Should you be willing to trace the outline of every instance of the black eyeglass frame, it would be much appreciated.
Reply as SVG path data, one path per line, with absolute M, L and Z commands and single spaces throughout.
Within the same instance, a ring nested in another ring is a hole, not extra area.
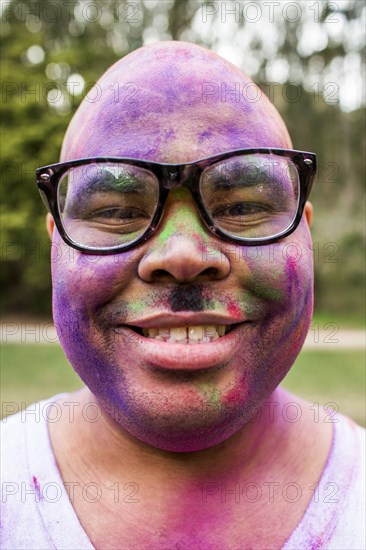
M 194 199 L 201 217 L 207 227 L 213 234 L 230 243 L 251 246 L 263 245 L 277 242 L 291 234 L 299 225 L 305 205 L 310 193 L 316 171 L 316 154 L 310 152 L 272 148 L 252 148 L 248 149 L 237 149 L 187 163 L 171 164 L 133 158 L 113 157 L 93 157 L 64 162 L 41 167 L 36 170 L 38 188 L 44 203 L 52 215 L 59 233 L 66 244 L 73 248 L 85 253 L 103 255 L 113 254 L 131 249 L 146 241 L 155 231 L 161 221 L 169 191 L 181 185 L 189 189 Z M 136 166 L 151 171 L 157 178 L 159 185 L 159 192 L 158 201 L 155 212 L 149 226 L 143 234 L 129 243 L 106 248 L 90 247 L 81 245 L 70 238 L 63 226 L 58 205 L 58 186 L 62 177 L 70 168 L 86 165 L 94 163 L 100 164 L 117 163 Z M 246 238 L 231 236 L 222 231 L 211 218 L 205 208 L 199 189 L 200 176 L 208 166 L 232 157 L 252 154 L 271 154 L 290 159 L 298 170 L 300 189 L 297 212 L 290 226 L 283 231 L 273 236 L 262 238 Z

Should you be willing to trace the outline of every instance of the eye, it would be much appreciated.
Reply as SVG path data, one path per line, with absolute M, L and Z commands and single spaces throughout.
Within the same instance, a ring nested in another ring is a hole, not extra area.
M 106 220 L 111 220 L 116 219 L 114 220 L 135 219 L 141 217 L 146 217 L 146 213 L 145 213 L 138 209 L 134 208 L 108 208 L 96 211 L 89 215 L 90 218 L 102 218 Z
M 247 216 L 251 214 L 255 214 L 259 213 L 268 212 L 268 208 L 264 205 L 252 203 L 240 202 L 241 203 L 223 205 L 216 208 L 213 212 L 213 216 Z
M 91 222 L 113 226 L 126 226 L 134 222 L 139 222 L 142 220 L 150 219 L 150 216 L 144 211 L 138 208 L 132 207 L 109 207 L 94 211 L 88 214 L 85 219 Z

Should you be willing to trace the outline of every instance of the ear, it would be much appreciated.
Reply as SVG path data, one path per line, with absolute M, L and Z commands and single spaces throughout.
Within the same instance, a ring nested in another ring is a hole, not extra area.
M 51 242 L 52 240 L 55 223 L 53 217 L 50 213 L 47 213 L 46 218 L 46 225 L 47 231 L 49 235 Z
M 309 227 L 310 228 L 311 228 L 313 219 L 313 208 L 312 204 L 308 201 L 307 201 L 304 208 L 304 212 L 307 223 Z

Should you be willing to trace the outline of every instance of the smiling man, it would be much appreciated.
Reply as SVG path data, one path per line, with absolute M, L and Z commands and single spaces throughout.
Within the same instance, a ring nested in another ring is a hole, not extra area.
M 207 49 L 183 42 L 162 42 L 137 50 L 112 66 L 97 83 L 98 101 L 82 103 L 66 132 L 60 163 L 37 170 L 39 188 L 49 208 L 47 227 L 54 244 L 52 262 L 54 320 L 65 355 L 86 386 L 76 394 L 57 396 L 40 404 L 48 413 L 22 421 L 20 414 L 6 420 L 6 429 L 12 430 L 7 455 L 3 540 L 5 548 L 187 549 L 362 548 L 365 542 L 355 522 L 362 511 L 361 428 L 340 414 L 336 419 L 325 410 L 315 417 L 312 405 L 278 388 L 300 351 L 311 321 L 313 301 L 313 269 L 310 227 L 312 211 L 308 198 L 316 168 L 315 154 L 295 151 L 280 115 L 262 93 L 252 102 L 246 95 L 220 92 L 253 85 L 249 78 L 232 65 Z

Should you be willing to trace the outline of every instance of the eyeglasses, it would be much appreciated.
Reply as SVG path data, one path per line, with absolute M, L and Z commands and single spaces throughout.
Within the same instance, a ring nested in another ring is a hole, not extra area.
M 274 243 L 290 234 L 298 227 L 316 172 L 316 154 L 307 152 L 280 149 L 258 148 L 230 151 L 189 163 L 167 164 L 131 158 L 87 158 L 45 166 L 36 170 L 38 187 L 43 200 L 54 218 L 56 226 L 65 243 L 82 252 L 93 254 L 112 254 L 130 249 L 147 240 L 156 230 L 162 217 L 169 191 L 181 185 L 189 189 L 202 219 L 210 232 L 228 242 L 250 246 Z

